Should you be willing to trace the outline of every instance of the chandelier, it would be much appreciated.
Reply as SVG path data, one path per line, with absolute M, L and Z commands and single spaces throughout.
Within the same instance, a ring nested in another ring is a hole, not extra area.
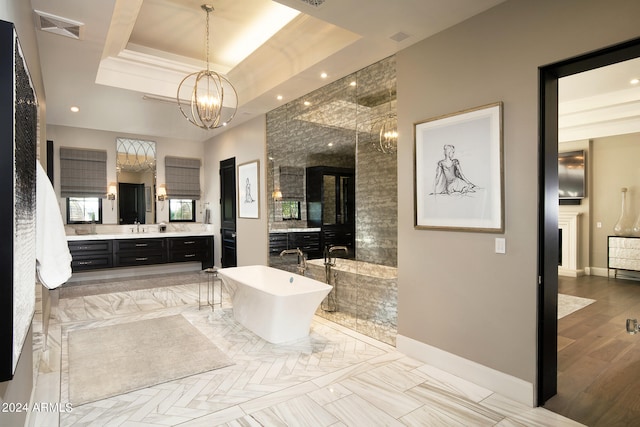
M 206 12 L 206 70 L 199 71 L 188 75 L 180 82 L 177 92 L 177 100 L 180 111 L 189 122 L 203 129 L 215 129 L 228 124 L 236 114 L 238 101 L 237 92 L 227 78 L 210 69 L 209 60 L 209 15 L 214 9 L 212 5 L 204 4 L 200 7 Z
M 397 114 L 392 111 L 392 97 L 393 99 L 391 88 L 389 91 L 389 113 L 376 123 L 376 127 L 379 127 L 379 136 L 378 141 L 374 144 L 376 149 L 385 154 L 394 154 L 397 150 L 398 137 L 397 122 Z

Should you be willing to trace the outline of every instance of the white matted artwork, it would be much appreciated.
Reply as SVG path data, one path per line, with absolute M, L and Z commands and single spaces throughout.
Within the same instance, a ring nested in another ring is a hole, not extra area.
M 502 102 L 491 104 L 415 123 L 415 228 L 486 232 L 504 232 Z
M 238 165 L 238 217 L 255 219 L 259 218 L 259 160 Z

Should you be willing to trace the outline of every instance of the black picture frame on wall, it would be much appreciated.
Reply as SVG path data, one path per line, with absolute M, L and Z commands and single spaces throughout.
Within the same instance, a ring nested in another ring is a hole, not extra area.
M 0 204 L 0 381 L 7 381 L 13 378 L 22 350 L 33 351 L 27 338 L 35 309 L 35 294 L 36 272 L 35 249 L 36 181 L 36 159 L 38 111 L 35 93 L 22 53 L 14 26 L 11 22 L 0 21 L 0 197 L 9 203 Z

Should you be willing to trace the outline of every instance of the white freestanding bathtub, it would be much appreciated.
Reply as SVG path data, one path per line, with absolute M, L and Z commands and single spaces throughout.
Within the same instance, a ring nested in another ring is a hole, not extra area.
M 262 265 L 253 265 L 240 267 L 222 268 L 217 271 L 223 281 L 232 299 L 234 318 L 245 327 L 270 343 L 281 343 L 294 340 L 308 336 L 313 315 L 322 301 L 333 287 L 316 280 L 293 273 Z

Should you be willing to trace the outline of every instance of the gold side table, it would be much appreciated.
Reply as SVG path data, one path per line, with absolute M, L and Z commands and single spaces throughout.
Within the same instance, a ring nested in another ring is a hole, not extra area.
M 222 305 L 222 287 L 221 282 L 218 286 L 219 290 L 219 297 L 217 300 L 215 296 L 216 286 L 216 282 L 220 282 L 220 278 L 218 276 L 218 269 L 214 267 L 212 268 L 207 268 L 201 271 L 202 275 L 198 288 L 198 310 L 205 306 L 211 307 L 212 312 L 214 310 L 214 306 L 218 305 L 221 309 Z M 202 298 L 202 287 L 206 286 L 206 303 Z

